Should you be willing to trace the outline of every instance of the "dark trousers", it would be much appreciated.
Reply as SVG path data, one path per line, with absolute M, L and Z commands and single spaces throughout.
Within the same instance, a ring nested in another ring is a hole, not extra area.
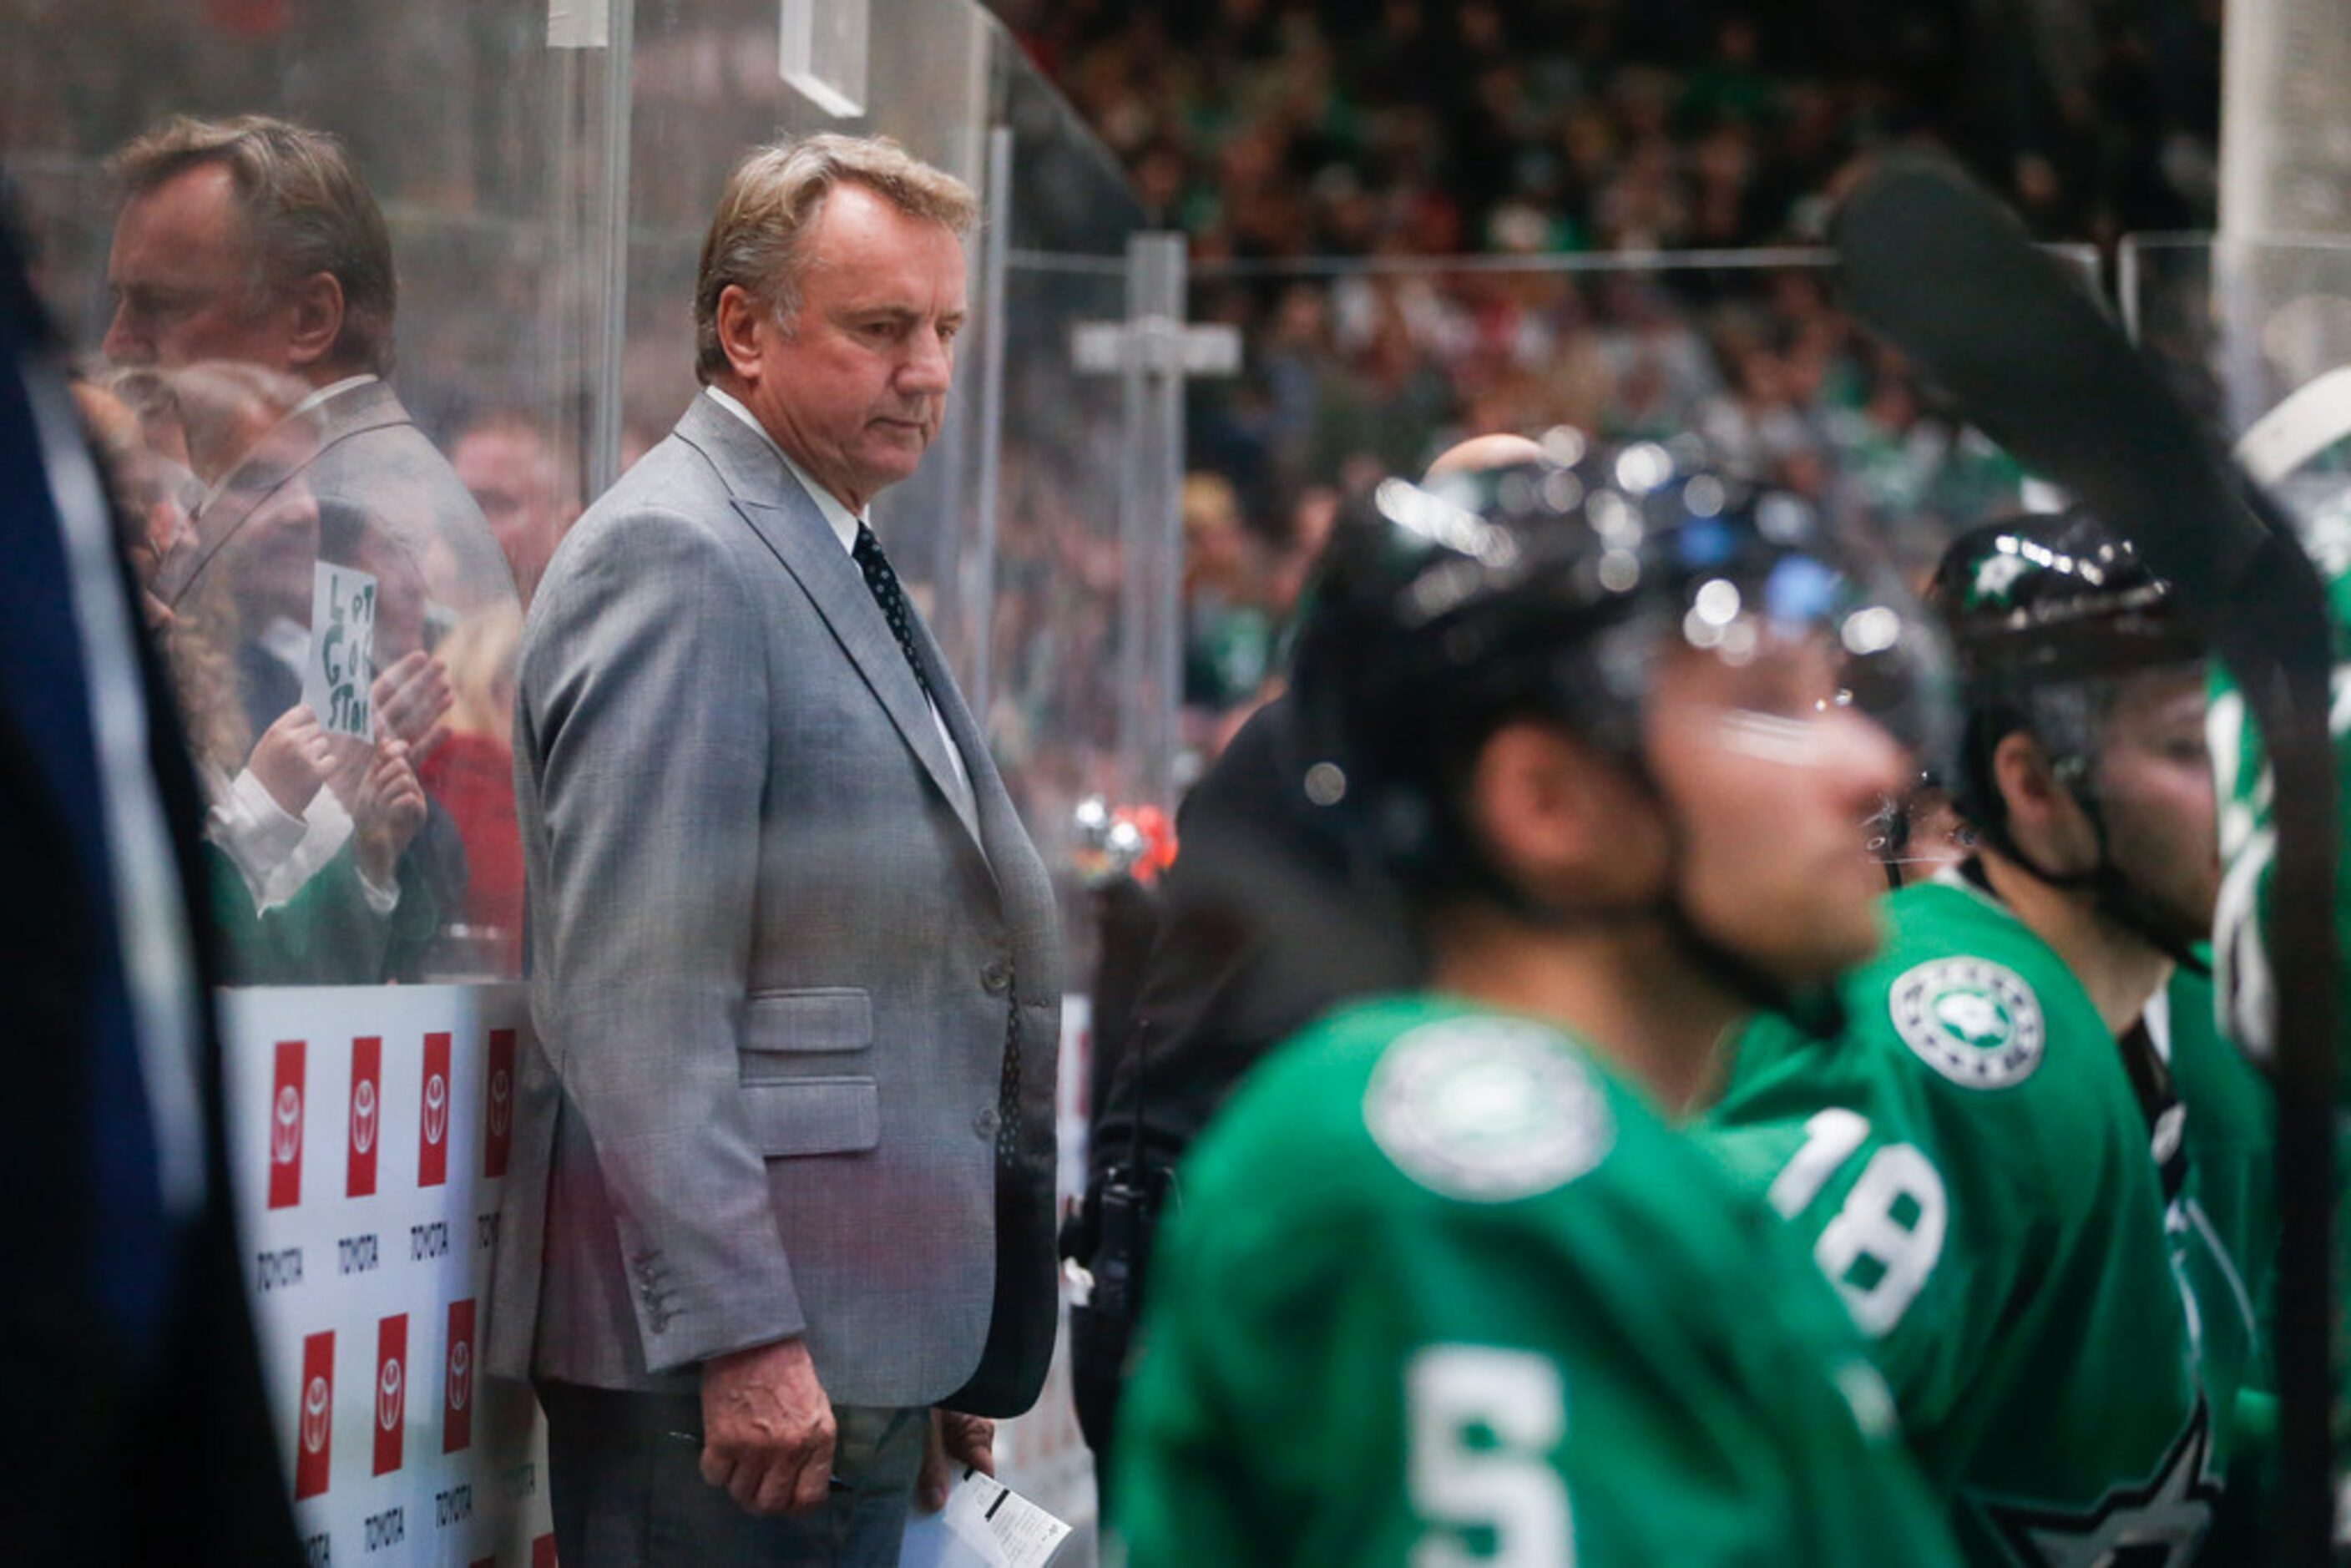
M 548 1421 L 550 1494 L 558 1555 L 565 1568 L 664 1568 L 705 1564 L 773 1568 L 891 1568 L 898 1562 L 912 1491 L 923 1456 L 929 1413 L 921 1409 L 835 1407 L 838 1437 L 832 1473 L 841 1481 L 817 1512 L 791 1518 L 759 1518 L 744 1511 L 725 1490 L 708 1485 L 700 1475 L 701 1408 L 697 1396 L 620 1392 L 543 1380 L 536 1387 Z

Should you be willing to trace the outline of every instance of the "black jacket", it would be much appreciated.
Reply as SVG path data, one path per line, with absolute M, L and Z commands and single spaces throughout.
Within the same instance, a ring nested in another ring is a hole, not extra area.
M 0 979 L 6 1090 L 0 1092 L 0 1192 L 6 1193 L 7 1261 L 0 1301 L 0 1431 L 9 1434 L 9 1463 L 0 1469 L 0 1556 L 26 1563 L 291 1564 L 300 1560 L 244 1291 L 224 1134 L 220 1048 L 208 1009 L 213 959 L 194 898 L 205 884 L 197 854 L 200 801 L 166 684 L 144 639 L 137 638 L 155 789 L 166 815 L 198 968 L 207 1207 L 176 1234 L 177 1265 L 157 1352 L 138 1361 L 104 1318 L 94 1279 L 93 1042 L 99 1015 L 127 1007 L 94 746 L 86 723 L 59 720 L 89 704 L 68 572 L 28 393 L 28 376 L 54 373 L 55 357 L 6 235 L 0 232 Z M 115 578 L 130 626 L 141 626 L 127 570 Z

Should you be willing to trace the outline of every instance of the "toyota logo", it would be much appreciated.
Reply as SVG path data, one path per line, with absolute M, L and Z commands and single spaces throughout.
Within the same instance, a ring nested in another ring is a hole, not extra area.
M 362 1078 L 355 1087 L 352 1104 L 352 1141 L 354 1149 L 364 1155 L 371 1148 L 376 1128 L 377 1092 L 373 1082 Z
M 424 1135 L 427 1142 L 437 1145 L 441 1142 L 446 1126 L 447 1113 L 447 1092 L 445 1079 L 436 1072 L 426 1081 L 424 1092 Z
M 402 1366 L 398 1359 L 385 1361 L 380 1375 L 377 1406 L 377 1416 L 380 1426 L 386 1431 L 392 1430 L 399 1425 L 402 1414 Z
M 448 1373 L 448 1403 L 452 1410 L 462 1410 L 466 1406 L 470 1395 L 470 1345 L 466 1341 L 459 1340 L 453 1345 L 450 1353 Z
M 304 1399 L 301 1437 L 305 1451 L 315 1454 L 322 1450 L 328 1438 L 329 1391 L 328 1380 L 322 1375 L 313 1377 L 307 1387 Z
M 274 1162 L 279 1164 L 291 1164 L 298 1153 L 300 1145 L 301 1093 L 293 1084 L 280 1086 L 276 1101 L 272 1142 Z
M 510 1073 L 501 1070 L 493 1074 L 489 1087 L 490 1102 L 489 1125 L 493 1135 L 503 1136 L 507 1131 L 511 1116 L 510 1094 L 511 1091 Z

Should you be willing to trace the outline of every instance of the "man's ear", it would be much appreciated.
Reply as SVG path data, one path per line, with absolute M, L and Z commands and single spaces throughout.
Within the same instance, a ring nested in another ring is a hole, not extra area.
M 2059 871 L 2068 870 L 2080 852 L 2079 835 L 2085 827 L 2079 804 L 2058 779 L 2040 742 L 2023 730 L 2011 730 L 1996 743 L 1991 758 L 1992 780 L 2002 800 L 2008 831 L 2014 842 L 2039 864 Z
M 339 280 L 330 273 L 320 270 L 295 284 L 286 298 L 286 308 L 290 315 L 288 359 L 292 368 L 306 369 L 329 357 L 340 337 L 345 312 L 344 294 Z
M 723 288 L 717 303 L 716 320 L 719 343 L 736 377 L 753 385 L 759 380 L 765 348 L 757 329 L 770 315 L 769 308 L 740 285 L 729 284 Z
M 1499 728 L 1480 747 L 1464 797 L 1473 829 L 1500 871 L 1533 890 L 1557 890 L 1575 903 L 1609 897 L 1646 880 L 1651 860 L 1662 861 L 1663 831 L 1653 804 L 1624 773 L 1556 725 L 1518 720 Z

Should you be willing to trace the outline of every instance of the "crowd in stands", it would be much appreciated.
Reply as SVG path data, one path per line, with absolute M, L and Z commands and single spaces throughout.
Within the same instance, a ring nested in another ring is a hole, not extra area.
M 2190 225 L 2210 212 L 2218 100 L 2218 0 L 2019 0 L 1991 7 L 1949 0 L 1824 0 L 1796 6 L 1610 0 L 1227 0 L 1189 7 L 1111 0 L 997 0 L 1033 56 L 1127 164 L 1155 223 L 1187 231 L 1199 264 L 1228 257 L 1665 249 L 1754 245 L 1810 232 L 1835 173 L 1860 150 L 1925 140 L 1949 147 L 2011 195 L 2043 238 L 2078 239 Z
M 2043 240 L 2095 246 L 2129 232 L 2210 224 L 2218 108 L 2219 5 L 2199 0 L 2123 6 L 2089 0 L 2027 0 L 1991 8 L 1927 0 L 1731 8 L 1702 0 L 1231 0 L 1186 8 L 1110 0 L 998 0 L 1025 46 L 1126 163 L 1153 222 L 1189 234 L 1196 316 L 1242 329 L 1248 366 L 1239 379 L 1196 384 L 1189 426 L 1187 695 L 1208 716 L 1250 699 L 1335 499 L 1383 473 L 1411 471 L 1461 434 L 1571 424 L 1613 439 L 1699 428 L 1721 462 L 1892 531 L 1905 554 L 1929 556 L 1949 524 L 2014 496 L 2018 476 L 1997 453 L 1940 416 L 1896 362 L 1851 329 L 1814 269 L 1657 264 L 1651 253 L 1815 246 L 1831 200 L 1860 160 L 1888 147 L 1940 149 L 2010 197 Z

